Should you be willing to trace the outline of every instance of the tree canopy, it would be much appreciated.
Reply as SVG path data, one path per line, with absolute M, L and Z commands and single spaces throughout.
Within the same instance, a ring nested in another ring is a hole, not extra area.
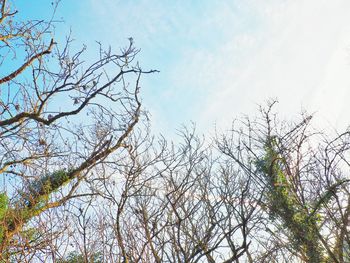
M 149 128 L 150 123 L 142 106 L 140 83 L 145 74 L 157 72 L 156 70 L 143 70 L 137 61 L 138 51 L 131 37 L 118 54 L 100 44 L 95 61 L 84 62 L 85 47 L 74 52 L 71 37 L 57 44 L 52 32 L 56 21 L 23 21 L 11 3 L 1 0 L 0 23 L 0 63 L 2 70 L 0 84 L 0 262 L 7 262 L 224 262 L 331 262 L 344 263 L 350 260 L 350 239 L 349 226 L 350 210 L 349 167 L 350 131 L 328 135 L 312 127 L 312 116 L 304 113 L 290 120 L 281 120 L 276 112 L 276 101 L 270 101 L 260 107 L 256 117 L 243 117 L 234 121 L 230 130 L 211 137 L 198 136 L 194 127 L 185 127 L 179 132 L 180 142 L 174 143 L 163 137 L 152 135 Z

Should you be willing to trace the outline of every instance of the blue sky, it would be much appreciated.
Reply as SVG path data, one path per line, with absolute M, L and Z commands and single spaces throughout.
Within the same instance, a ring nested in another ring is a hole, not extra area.
M 257 104 L 264 104 L 268 98 L 277 98 L 280 102 L 278 108 L 282 115 L 289 118 L 298 114 L 302 109 L 316 113 L 315 122 L 321 126 L 344 128 L 348 126 L 350 83 L 350 0 L 307 0 L 268 0 L 264 1 L 242 0 L 161 1 L 149 0 L 86 0 L 82 1 L 62 0 L 57 15 L 66 21 L 59 28 L 59 36 L 71 26 L 76 42 L 87 44 L 91 52 L 97 47 L 94 41 L 98 40 L 106 45 L 111 45 L 116 50 L 127 43 L 127 37 L 133 37 L 136 44 L 142 51 L 138 59 L 144 69 L 159 69 L 160 73 L 145 77 L 142 88 L 144 105 L 150 112 L 153 127 L 155 131 L 174 135 L 179 127 L 192 121 L 196 122 L 200 132 L 212 131 L 215 124 L 221 128 L 229 128 L 232 119 L 243 114 L 254 115 L 257 111 Z M 25 13 L 46 16 L 50 1 L 40 0 L 35 1 L 36 5 L 31 1 L 19 0 L 19 4 L 25 6 Z

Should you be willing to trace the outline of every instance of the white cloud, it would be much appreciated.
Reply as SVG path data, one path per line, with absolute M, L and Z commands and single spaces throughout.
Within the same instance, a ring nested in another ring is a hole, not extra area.
M 280 102 L 279 108 L 285 115 L 295 115 L 303 108 L 310 112 L 317 112 L 316 121 L 344 128 L 348 122 L 347 116 L 350 112 L 347 108 L 350 86 L 350 72 L 348 48 L 350 44 L 350 18 L 347 12 L 350 7 L 350 2 L 345 1 L 272 1 L 268 4 L 260 4 L 255 7 L 263 23 L 262 27 L 248 34 L 234 35 L 220 48 L 215 50 L 208 61 L 209 67 L 203 67 L 203 62 L 200 58 L 205 56 L 205 52 L 196 54 L 195 62 L 186 68 L 186 72 L 196 72 L 197 68 L 202 68 L 201 75 L 197 74 L 193 77 L 200 79 L 198 85 L 205 86 L 208 97 L 202 111 L 198 113 L 201 126 L 211 125 L 214 120 L 221 126 L 228 126 L 233 117 L 241 113 L 252 114 L 256 109 L 256 103 L 262 103 L 269 97 L 278 98 Z M 206 85 L 200 84 L 202 76 L 207 76 L 204 81 Z
M 350 78 L 349 48 L 350 44 L 350 0 L 319 0 L 215 1 L 201 1 L 199 5 L 187 2 L 146 1 L 142 0 L 129 2 L 109 0 L 90 0 L 95 16 L 94 24 L 102 38 L 109 43 L 120 43 L 122 39 L 132 35 L 143 50 L 141 57 L 143 64 L 152 65 L 161 70 L 160 74 L 146 82 L 146 91 L 145 104 L 152 113 L 157 126 L 163 131 L 173 130 L 182 123 L 193 119 L 202 130 L 212 129 L 214 121 L 220 126 L 228 126 L 233 118 L 241 114 L 256 114 L 256 104 L 263 103 L 270 97 L 280 99 L 279 110 L 285 115 L 295 115 L 303 108 L 310 112 L 317 112 L 317 122 L 342 127 L 347 125 Z

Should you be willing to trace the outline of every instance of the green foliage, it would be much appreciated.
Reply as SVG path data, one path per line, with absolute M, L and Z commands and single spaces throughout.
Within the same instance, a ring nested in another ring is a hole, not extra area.
M 51 193 L 51 192 L 56 190 L 69 180 L 68 172 L 64 169 L 61 169 L 54 172 L 43 177 L 32 185 L 32 191 L 35 191 L 41 193 Z
M 79 253 L 75 252 L 71 252 L 66 258 L 58 260 L 57 262 L 60 263 L 85 263 L 86 261 L 83 255 Z M 103 261 L 102 254 L 98 252 L 89 257 L 88 262 L 95 263 L 102 263 Z
M 8 197 L 6 193 L 0 193 L 0 221 L 4 221 L 3 220 L 7 212 L 8 208 Z M 0 226 L 0 241 L 2 241 L 4 236 L 4 228 L 2 223 Z
M 5 215 L 8 208 L 8 197 L 6 193 L 0 193 L 0 220 L 2 220 Z
M 49 174 L 48 174 L 37 180 L 31 183 L 28 188 L 28 191 L 22 193 L 21 199 L 25 204 L 28 209 L 29 207 L 31 211 L 35 207 L 38 211 L 46 204 L 50 194 L 56 191 L 70 180 L 69 175 L 70 170 L 61 169 Z
M 262 159 L 258 164 L 258 168 L 266 181 L 268 185 L 267 197 L 267 201 L 270 215 L 272 219 L 277 218 L 281 220 L 284 226 L 288 229 L 291 234 L 291 241 L 294 248 L 298 251 L 303 253 L 309 258 L 309 262 L 313 262 L 317 263 L 324 262 L 322 258 L 322 251 L 319 243 L 317 222 L 320 222 L 320 215 L 316 213 L 310 214 L 305 206 L 300 203 L 296 194 L 292 189 L 292 186 L 285 173 L 286 160 L 280 153 L 279 155 L 277 140 L 274 138 L 267 141 L 264 148 L 265 153 Z
M 50 194 L 58 189 L 63 185 L 69 181 L 68 171 L 61 169 L 43 177 L 41 179 L 34 182 L 29 186 L 29 190 L 21 193 L 21 197 L 20 202 L 13 207 L 9 209 L 8 198 L 5 193 L 0 194 L 0 221 L 3 221 L 3 223 L 0 227 L 0 241 L 4 240 L 4 235 L 7 230 L 12 228 L 16 223 L 14 222 L 19 221 L 26 222 L 41 212 L 46 207 Z M 21 233 L 24 237 L 30 240 L 34 239 L 37 234 L 36 230 L 30 229 Z

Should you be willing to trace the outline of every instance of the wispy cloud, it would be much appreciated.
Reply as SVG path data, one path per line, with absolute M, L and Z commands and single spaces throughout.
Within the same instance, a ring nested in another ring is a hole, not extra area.
M 196 113 L 197 119 L 202 126 L 206 127 L 214 121 L 221 127 L 227 126 L 231 119 L 241 113 L 250 114 L 256 110 L 256 103 L 262 103 L 268 98 L 278 98 L 280 102 L 279 109 L 285 115 L 297 114 L 302 108 L 310 112 L 316 112 L 316 121 L 325 123 L 340 127 L 347 125 L 348 120 L 346 115 L 350 112 L 346 107 L 349 96 L 350 72 L 348 48 L 350 44 L 349 17 L 347 13 L 350 7 L 350 3 L 345 1 L 271 1 L 267 3 L 251 6 L 262 25 L 254 30 L 228 35 L 223 44 L 209 55 L 204 51 L 198 50 L 185 71 L 194 73 L 193 75 L 184 73 L 186 77 L 182 81 L 202 88 L 200 92 L 206 93 L 206 101 L 201 103 L 201 107 Z M 174 75 L 182 75 L 181 72 Z
M 303 108 L 311 112 L 317 111 L 318 121 L 328 122 L 336 126 L 345 126 L 349 111 L 346 106 L 349 97 L 350 77 L 349 55 L 350 37 L 350 2 L 346 0 L 327 1 L 323 0 L 296 1 L 288 0 L 244 1 L 198 1 L 198 5 L 191 1 L 138 1 L 90 0 L 90 6 L 82 5 L 80 12 L 93 19 L 85 24 L 82 34 L 90 30 L 99 39 L 111 44 L 120 43 L 130 36 L 135 37 L 137 45 L 144 48 L 140 59 L 145 67 L 155 67 L 161 70 L 160 74 L 145 81 L 145 104 L 152 114 L 155 125 L 163 131 L 173 130 L 189 120 L 196 121 L 202 130 L 212 129 L 214 122 L 223 127 L 229 124 L 232 118 L 240 114 L 250 114 L 256 111 L 256 103 L 262 103 L 270 97 L 279 99 L 281 112 L 286 115 L 295 114 Z

